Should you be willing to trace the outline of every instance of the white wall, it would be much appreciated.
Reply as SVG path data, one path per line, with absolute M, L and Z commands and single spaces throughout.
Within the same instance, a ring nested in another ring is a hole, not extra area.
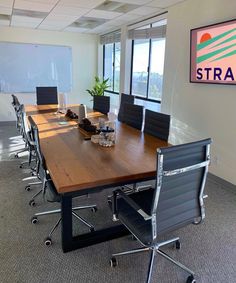
M 210 169 L 212 173 L 236 185 L 236 175 L 235 171 L 236 157 L 236 86 L 232 86 L 189 83 L 190 42 L 190 29 L 223 21 L 231 20 L 235 18 L 236 4 L 236 0 L 188 0 L 169 9 L 168 13 L 167 38 L 165 68 L 162 111 L 172 114 L 171 142 L 175 143 L 192 141 L 199 138 L 211 137 L 213 139 L 212 150 L 212 163 Z
M 68 94 L 68 103 L 80 103 L 91 104 L 91 98 L 86 91 L 86 89 L 91 87 L 94 81 L 94 77 L 97 73 L 97 51 L 98 37 L 95 35 L 82 34 L 65 32 L 34 30 L 28 29 L 3 27 L 0 30 L 0 41 L 44 44 L 57 45 L 64 45 L 72 47 L 73 80 L 73 85 L 72 92 Z M 16 119 L 12 110 L 11 103 L 12 100 L 10 94 L 0 93 L 0 121 L 8 121 Z M 22 94 L 16 94 L 19 98 L 20 102 L 27 104 L 35 103 L 35 93 L 24 93 Z

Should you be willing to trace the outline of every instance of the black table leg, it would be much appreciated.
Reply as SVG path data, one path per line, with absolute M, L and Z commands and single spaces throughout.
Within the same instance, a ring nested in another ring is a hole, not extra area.
M 123 225 L 118 225 L 106 228 L 96 231 L 88 233 L 73 237 L 72 226 L 72 197 L 63 195 L 62 198 L 61 205 L 62 227 L 62 248 L 63 252 L 67 252 L 81 248 L 107 241 L 127 235 L 130 233 Z

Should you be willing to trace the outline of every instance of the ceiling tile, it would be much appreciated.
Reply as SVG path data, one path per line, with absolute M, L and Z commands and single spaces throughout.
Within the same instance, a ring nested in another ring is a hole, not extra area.
M 122 15 L 122 13 L 114 12 L 107 11 L 97 10 L 91 10 L 90 12 L 86 14 L 86 17 L 93 17 L 98 18 L 109 19 L 113 19 L 121 15 Z
M 76 16 L 70 15 L 66 15 L 52 14 L 50 13 L 45 19 L 44 21 L 56 21 L 60 22 L 58 21 L 65 22 L 73 22 L 79 18 Z
M 12 11 L 12 8 L 6 7 L 4 7 L 0 6 L 0 14 L 7 15 L 11 15 Z
M 144 6 L 140 7 L 136 9 L 131 11 L 132 12 L 126 13 L 129 14 L 133 14 L 143 16 L 148 15 L 159 11 L 162 9 L 155 7 L 151 7 Z
M 78 7 L 69 6 L 65 6 L 57 5 L 51 12 L 50 14 L 55 14 L 66 15 L 70 15 L 79 17 L 89 12 L 89 9 Z
M 15 0 L 14 8 L 17 9 L 21 9 L 35 11 L 48 12 L 52 11 L 51 10 L 54 6 L 54 4 L 50 3 L 45 3 L 35 2 L 23 0 Z
M 29 22 L 16 22 L 12 20 L 11 22 L 11 26 L 18 27 L 24 27 L 31 28 L 35 28 L 39 25 L 37 23 Z
M 12 18 L 12 22 L 19 23 L 17 22 L 22 23 L 20 22 L 25 23 L 31 23 L 40 24 L 42 21 L 42 19 L 38 18 L 27 17 L 23 16 L 13 15 Z
M 121 16 L 114 19 L 115 20 L 109 21 L 112 22 L 114 24 L 119 25 L 130 22 L 139 18 L 140 18 L 140 15 L 129 14 L 125 14 Z
M 185 1 L 186 0 L 154 0 L 147 4 L 147 6 L 154 7 L 166 8 L 173 5 L 177 4 L 177 3 Z
M 61 31 L 63 28 L 60 26 L 46 25 L 40 25 L 37 29 L 43 30 L 56 31 Z
M 92 9 L 96 7 L 105 1 L 106 0 L 61 0 L 60 3 L 60 5 L 73 6 L 85 8 Z
M 13 6 L 14 0 L 0 0 L 0 5 L 1 7 L 5 7 L 12 8 Z
M 83 33 L 83 32 L 87 32 L 90 30 L 85 28 L 71 27 L 71 26 L 66 28 L 62 31 L 76 32 Z
M 148 3 L 149 2 L 151 1 L 149 0 L 114 0 L 117 2 L 126 3 L 140 5 L 144 5 Z

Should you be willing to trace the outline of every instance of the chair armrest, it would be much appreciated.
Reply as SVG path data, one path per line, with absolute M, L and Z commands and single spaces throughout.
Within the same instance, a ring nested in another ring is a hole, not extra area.
M 113 191 L 113 199 L 112 206 L 113 216 L 113 220 L 116 221 L 117 219 L 117 197 L 119 194 L 119 197 L 123 198 L 132 208 L 136 210 L 136 212 L 140 214 L 143 218 L 146 221 L 151 219 L 151 216 L 146 213 L 140 206 L 127 195 L 120 189 Z

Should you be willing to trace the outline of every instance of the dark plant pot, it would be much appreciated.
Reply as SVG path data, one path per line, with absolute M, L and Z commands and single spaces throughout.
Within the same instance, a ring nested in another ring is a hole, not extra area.
M 108 111 L 109 113 L 110 107 L 110 97 L 108 96 L 93 96 L 93 109 L 107 115 Z

